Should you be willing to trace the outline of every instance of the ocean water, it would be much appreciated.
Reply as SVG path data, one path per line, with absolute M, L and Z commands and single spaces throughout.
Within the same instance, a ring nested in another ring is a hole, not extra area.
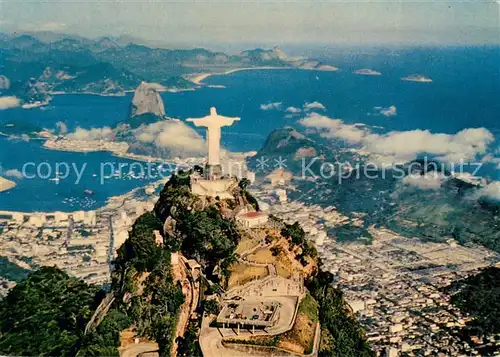
M 484 127 L 496 134 L 500 135 L 500 103 L 498 99 L 500 92 L 500 48 L 493 48 L 413 50 L 397 55 L 385 52 L 377 55 L 355 57 L 350 60 L 330 60 L 342 70 L 335 72 L 326 72 L 291 70 L 237 72 L 228 76 L 214 76 L 207 79 L 206 83 L 226 86 L 228 91 L 209 91 L 200 98 L 197 93 L 186 92 L 181 100 L 174 100 L 170 108 L 174 115 L 187 116 L 186 110 L 195 111 L 199 106 L 208 107 L 212 102 L 225 113 L 241 116 L 243 120 L 224 132 L 266 133 L 275 127 L 296 122 L 286 118 L 283 112 L 260 110 L 259 105 L 271 102 L 282 102 L 284 107 L 292 106 L 300 108 L 305 102 L 319 101 L 326 106 L 326 111 L 317 111 L 333 118 L 339 118 L 348 123 L 361 123 L 382 127 L 382 131 L 427 129 L 434 133 L 453 134 L 465 128 Z M 399 80 L 410 74 L 421 74 L 432 79 L 433 83 L 420 83 Z M 375 107 L 397 107 L 397 117 L 388 117 L 377 115 Z M 370 68 L 382 72 L 381 76 L 354 75 L 353 71 L 361 68 Z M 192 102 L 194 108 L 190 109 L 186 102 Z M 250 150 L 252 143 L 244 141 Z
M 73 131 L 77 127 L 87 128 L 97 127 L 112 126 L 127 117 L 132 96 L 130 92 L 123 96 L 109 96 L 87 95 L 72 94 L 56 95 L 49 105 L 43 107 L 28 109 L 16 108 L 3 111 L 0 111 L 0 123 L 15 122 L 27 122 L 35 126 L 43 128 L 55 129 L 56 122 L 64 122 L 67 126 L 69 131 Z
M 226 90 L 206 88 L 200 91 L 168 94 L 164 96 L 170 108 L 166 108 L 170 115 L 182 118 L 205 115 L 211 105 L 215 105 L 220 113 L 231 116 L 240 116 L 242 120 L 223 130 L 223 143 L 232 151 L 256 150 L 262 145 L 269 132 L 278 127 L 289 125 L 301 127 L 298 122 L 303 115 L 288 116 L 283 110 L 260 110 L 260 104 L 281 103 L 283 109 L 292 106 L 300 109 L 306 102 L 318 101 L 327 108 L 316 112 L 351 124 L 360 123 L 371 126 L 373 130 L 382 133 L 420 129 L 436 133 L 454 134 L 464 129 L 485 127 L 497 138 L 489 149 L 500 157 L 500 106 L 498 99 L 500 92 L 500 47 L 487 47 L 415 48 L 400 50 L 388 49 L 341 51 L 323 59 L 341 69 L 336 72 L 326 72 L 295 70 L 257 70 L 236 72 L 230 75 L 211 76 L 204 83 L 225 86 Z M 493 164 L 485 164 L 480 174 L 500 181 L 500 170 Z M 402 81 L 401 78 L 413 74 L 420 74 L 432 79 L 431 83 Z M 382 72 L 380 76 L 355 75 L 353 71 L 363 68 L 373 69 Z M 396 106 L 397 115 L 390 117 L 380 115 L 376 107 L 386 108 Z
M 281 102 L 282 109 L 292 106 L 301 109 L 306 102 L 321 102 L 327 109 L 318 112 L 333 118 L 338 118 L 347 123 L 363 123 L 383 132 L 427 129 L 434 133 L 454 134 L 463 129 L 485 127 L 500 139 L 500 106 L 498 100 L 500 92 L 500 52 L 498 47 L 470 48 L 437 48 L 332 50 L 321 59 L 340 68 L 338 72 L 326 72 L 295 70 L 257 70 L 237 72 L 229 75 L 216 75 L 205 80 L 206 84 L 224 86 L 225 88 L 202 88 L 198 90 L 162 94 L 168 116 L 181 118 L 207 116 L 210 106 L 215 106 L 222 115 L 242 117 L 240 121 L 222 131 L 222 145 L 232 151 L 258 150 L 272 130 L 285 125 L 297 126 L 301 115 L 289 117 L 284 110 L 261 110 L 261 104 Z M 95 176 L 102 162 L 133 162 L 113 157 L 110 153 L 72 153 L 44 150 L 39 142 L 18 142 L 0 139 L 0 163 L 4 169 L 21 169 L 22 163 L 30 161 L 41 162 L 45 160 L 53 165 L 58 162 L 89 163 L 80 185 L 74 185 L 73 177 L 57 182 L 48 179 L 16 180 L 18 187 L 0 194 L 0 208 L 19 211 L 92 209 L 103 205 L 108 197 L 124 193 L 148 181 L 126 177 L 110 179 L 103 186 Z M 87 95 L 57 95 L 47 107 L 26 110 L 19 108 L 0 111 L 0 123 L 21 120 L 39 126 L 55 130 L 57 121 L 63 121 L 71 131 L 78 126 L 85 128 L 111 126 L 126 119 L 132 94 L 121 97 L 107 97 Z M 412 74 L 419 74 L 433 79 L 432 83 L 407 82 L 399 79 Z M 355 69 L 369 68 L 382 72 L 381 76 L 367 76 L 352 74 Z M 397 107 L 397 116 L 387 117 L 379 114 L 376 107 Z M 484 175 L 500 180 L 499 170 L 490 164 L 485 169 Z M 86 188 L 95 193 L 89 197 L 84 194 Z M 489 149 L 498 151 L 498 141 Z
M 137 187 L 142 186 L 168 175 L 166 170 L 158 170 L 158 164 L 150 164 L 126 159 L 116 157 L 107 152 L 79 153 L 47 150 L 42 147 L 42 142 L 33 140 L 29 142 L 0 138 L 0 160 L 3 170 L 16 170 L 24 176 L 23 178 L 7 177 L 18 185 L 14 188 L 0 193 L 0 210 L 9 210 L 27 212 L 39 211 L 43 212 L 60 211 L 91 210 L 104 206 L 108 198 L 126 193 Z M 147 174 L 149 166 L 151 171 L 151 179 Z

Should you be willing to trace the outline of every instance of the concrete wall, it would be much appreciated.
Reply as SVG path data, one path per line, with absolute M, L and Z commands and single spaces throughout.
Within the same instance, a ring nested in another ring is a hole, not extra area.
M 221 199 L 232 198 L 234 197 L 227 191 L 235 184 L 236 181 L 231 179 L 213 180 L 200 180 L 193 181 L 191 185 L 192 187 L 192 193 L 197 195 L 214 197 L 219 196 Z

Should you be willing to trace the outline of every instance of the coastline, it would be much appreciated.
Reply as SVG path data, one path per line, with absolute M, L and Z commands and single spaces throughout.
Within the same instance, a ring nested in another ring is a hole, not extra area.
M 318 67 L 305 68 L 290 66 L 272 66 L 250 67 L 235 68 L 225 71 L 221 72 L 217 72 L 194 74 L 187 74 L 184 78 L 198 85 L 203 85 L 203 80 L 216 75 L 228 75 L 236 72 L 254 70 L 284 70 L 288 69 L 303 70 L 311 71 L 328 72 L 334 72 L 339 70 L 339 68 L 333 66 L 327 65 L 322 65 Z
M 287 69 L 310 70 L 315 70 L 322 71 L 321 69 L 317 69 L 313 68 L 311 69 L 299 68 L 290 66 L 284 67 L 263 66 L 261 67 L 251 67 L 235 68 L 222 72 L 201 73 L 192 77 L 187 76 L 186 79 L 194 83 L 199 85 L 203 85 L 202 81 L 212 76 L 219 75 L 228 75 L 236 72 L 254 70 L 280 70 Z
M 74 214 L 78 212 L 99 212 L 112 210 L 117 208 L 117 205 L 124 201 L 132 198 L 135 193 L 141 190 L 145 190 L 147 187 L 152 186 L 157 187 L 157 186 L 165 183 L 171 176 L 167 176 L 165 179 L 161 179 L 147 184 L 146 185 L 137 187 L 123 194 L 109 197 L 104 205 L 100 207 L 90 210 L 82 210 L 64 211 L 36 211 L 28 212 L 24 211 L 4 210 L 0 210 L 0 216 L 11 215 L 24 215 L 28 216 L 35 215 L 53 215 L 56 213 L 63 213 L 69 215 Z
M 204 85 L 203 81 L 211 76 L 220 75 L 228 75 L 236 72 L 254 70 L 279 70 L 290 69 L 315 71 L 326 72 L 332 72 L 340 70 L 334 66 L 326 65 L 322 65 L 322 66 L 310 68 L 305 68 L 290 66 L 272 66 L 250 67 L 234 68 L 221 72 L 191 73 L 182 75 L 183 78 L 197 86 L 198 87 L 188 88 L 164 87 L 158 90 L 158 92 L 168 92 L 172 93 L 190 91 L 194 91 Z M 123 97 L 135 91 L 135 89 L 124 89 L 123 91 L 115 93 L 89 92 L 84 91 L 82 92 L 72 92 L 56 91 L 48 92 L 48 94 L 52 96 L 67 95 L 91 95 L 105 97 Z M 22 108 L 29 109 L 46 106 L 52 101 L 50 100 L 43 102 L 23 105 Z M 224 88 L 220 86 L 213 86 L 213 88 Z
M 121 92 L 117 93 L 109 93 L 89 92 L 84 91 L 82 92 L 68 92 L 60 91 L 48 92 L 49 94 L 53 96 L 60 95 L 90 95 L 106 97 L 122 97 L 126 96 L 126 93 L 134 92 L 134 88 L 129 90 L 125 90 Z
M 71 211 L 34 211 L 30 212 L 10 210 L 2 210 L 0 207 L 0 215 L 24 214 L 29 215 L 39 214 L 46 215 L 51 215 L 57 212 L 62 212 L 66 214 L 70 214 L 83 211 L 90 212 L 96 212 L 114 209 L 113 205 L 116 205 L 116 201 L 122 201 L 132 197 L 137 192 L 152 186 L 156 187 L 159 185 L 163 184 L 170 178 L 170 174 L 164 178 L 144 184 L 144 185 L 136 187 L 120 195 L 108 197 L 104 205 L 88 211 L 82 209 Z M 190 157 L 182 159 L 176 158 L 165 159 L 132 154 L 122 153 L 111 153 L 115 156 L 138 161 L 159 163 L 172 165 L 174 171 L 178 165 L 183 165 L 187 164 L 192 165 L 199 164 L 202 160 L 196 157 Z M 0 187 L 2 187 L 2 182 L 6 181 L 14 185 L 5 189 L 6 190 L 11 189 L 17 185 L 13 182 L 5 179 L 0 176 Z M 245 157 L 253 152 L 249 152 L 247 153 L 231 153 L 231 155 L 239 159 L 242 154 Z M 68 150 L 58 150 L 61 151 L 65 151 L 72 152 Z
M 30 103 L 24 104 L 20 107 L 23 109 L 29 109 L 41 107 L 45 106 L 49 104 L 52 98 L 47 98 L 46 100 L 42 101 L 37 101 L 33 103 Z
M 44 138 L 40 138 L 40 140 L 46 140 L 42 147 L 47 150 L 70 152 L 80 153 L 101 152 L 106 152 L 110 153 L 115 157 L 144 162 L 167 163 L 172 164 L 176 164 L 188 162 L 196 162 L 200 161 L 200 158 L 190 157 L 184 159 L 176 158 L 171 158 L 167 159 L 163 158 L 136 154 L 127 152 L 128 144 L 122 141 L 109 143 L 95 142 L 96 147 L 78 147 L 79 141 L 73 140 L 67 140 L 64 144 L 57 146 L 54 140 Z M 88 146 L 89 141 L 86 141 Z

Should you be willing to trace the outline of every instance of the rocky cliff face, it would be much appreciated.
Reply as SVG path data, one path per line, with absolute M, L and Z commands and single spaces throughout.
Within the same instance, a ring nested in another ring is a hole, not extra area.
M 10 88 L 10 80 L 5 76 L 4 75 L 0 75 L 0 91 L 2 90 L 6 90 Z
M 21 96 L 25 104 L 46 103 L 50 101 L 51 97 L 49 94 L 50 86 L 45 82 L 41 82 L 35 78 L 30 78 L 26 83 L 23 89 Z
M 134 117 L 145 114 L 152 114 L 161 117 L 165 117 L 165 110 L 163 102 L 157 90 L 157 85 L 145 82 L 141 82 L 141 83 L 136 89 L 132 101 L 131 108 L 130 117 Z
M 240 56 L 243 63 L 250 63 L 253 65 L 262 65 L 266 64 L 273 65 L 286 65 L 289 63 L 287 61 L 288 57 L 277 45 L 271 49 L 260 49 L 248 50 L 241 52 Z

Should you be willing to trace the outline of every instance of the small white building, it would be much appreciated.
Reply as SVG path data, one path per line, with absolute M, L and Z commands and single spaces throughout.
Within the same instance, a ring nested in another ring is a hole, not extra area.
M 389 331 L 391 334 L 396 333 L 403 331 L 403 326 L 400 324 L 394 324 L 389 327 Z
M 264 212 L 269 210 L 270 206 L 269 204 L 263 201 L 259 200 L 257 200 L 260 211 L 264 211 Z
M 399 350 L 396 348 L 392 347 L 388 346 L 390 347 L 387 347 L 385 352 L 387 357 L 398 357 L 399 355 Z
M 72 217 L 75 222 L 82 222 L 85 218 L 85 212 L 83 211 L 75 211 L 74 213 L 73 211 Z
M 251 171 L 247 171 L 246 176 L 246 177 L 252 184 L 254 183 L 256 179 L 256 175 L 255 173 Z
M 25 218 L 24 214 L 20 213 L 12 213 L 12 220 L 19 224 L 21 224 L 23 223 Z
M 191 274 L 193 277 L 195 279 L 200 276 L 202 269 L 201 265 L 194 259 L 188 259 L 186 262 L 187 268 L 190 269 Z
M 41 227 L 44 225 L 45 221 L 45 216 L 37 214 L 33 214 L 35 215 L 30 216 L 28 222 L 29 224 L 34 226 L 37 227 Z
M 365 308 L 365 302 L 362 300 L 355 300 L 351 301 L 347 301 L 353 311 L 353 313 L 355 313 L 359 311 L 363 311 Z
M 318 247 L 319 246 L 323 245 L 325 240 L 327 237 L 327 233 L 324 231 L 319 231 L 315 236 L 315 243 Z
M 280 202 L 285 203 L 287 202 L 287 193 L 285 189 L 278 189 L 274 192 L 276 192 L 276 196 L 277 195 Z
M 158 230 L 154 230 L 155 242 L 157 246 L 163 246 L 163 238 L 159 231 Z
M 244 226 L 248 228 L 250 228 L 267 223 L 268 221 L 268 215 L 262 212 L 247 212 L 236 217 L 236 220 Z
M 86 211 L 84 214 L 83 224 L 89 226 L 95 226 L 97 221 L 96 211 Z

